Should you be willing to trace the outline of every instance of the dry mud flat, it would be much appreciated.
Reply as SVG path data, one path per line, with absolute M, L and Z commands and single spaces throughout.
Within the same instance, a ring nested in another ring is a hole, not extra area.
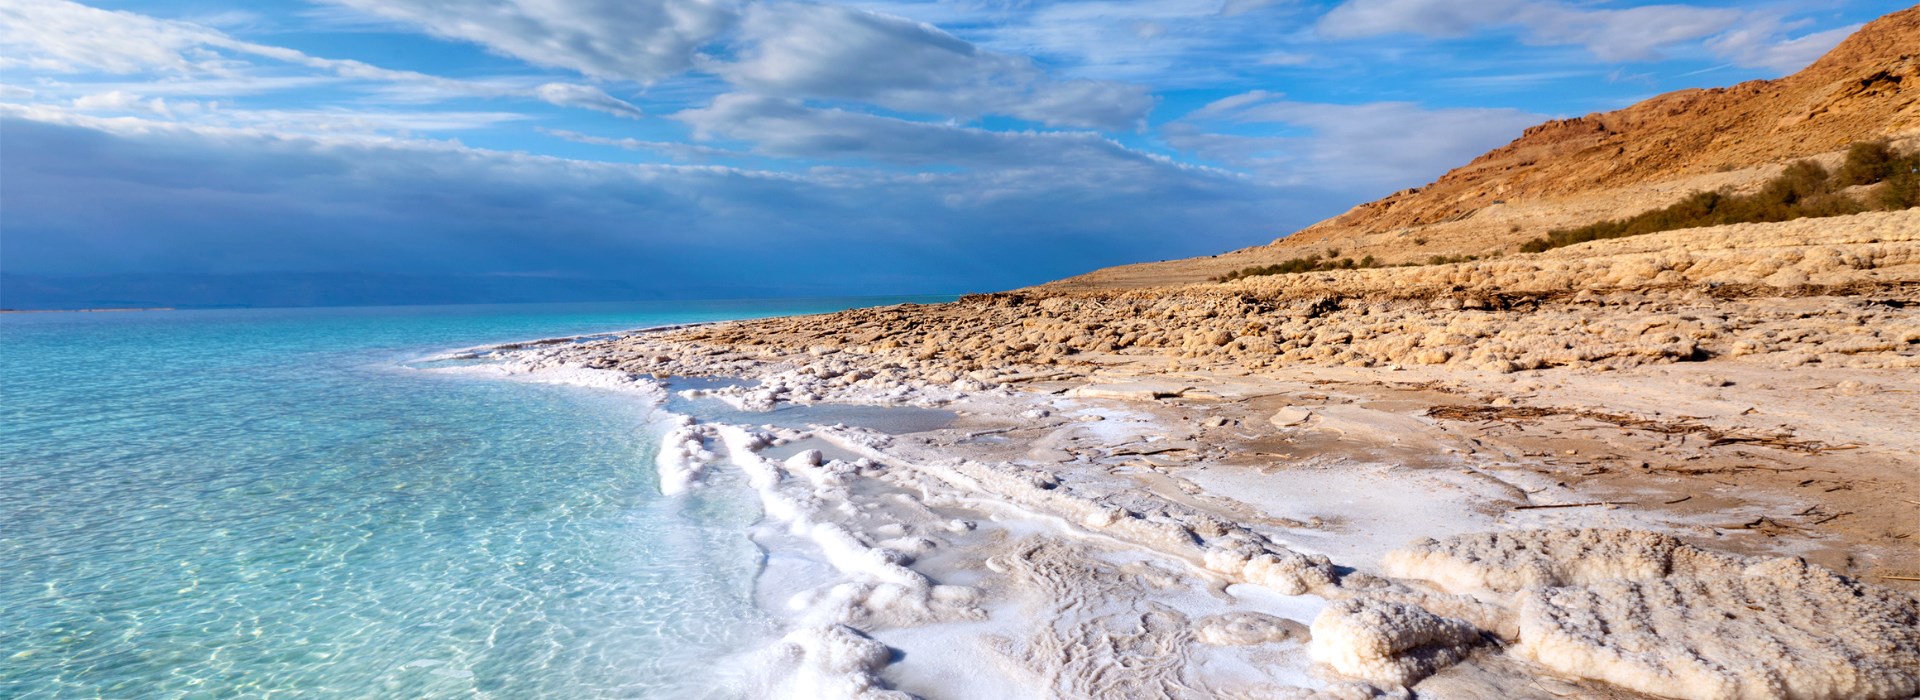
M 516 372 L 591 371 L 614 377 L 731 376 L 760 382 L 706 392 L 744 409 L 822 402 L 946 407 L 962 417 L 950 428 L 901 436 L 834 426 L 783 430 L 696 424 L 676 426 L 662 482 L 695 489 L 719 469 L 745 474 L 792 545 L 828 563 L 811 576 L 781 576 L 768 601 L 793 611 L 795 635 L 767 653 L 781 683 L 822 696 L 1037 697 L 1472 697 L 1897 698 L 1920 694 L 1920 606 L 1911 595 L 1919 572 L 1920 417 L 1920 211 L 1626 239 L 1485 263 L 1259 279 L 1228 285 L 1096 295 L 1015 295 L 678 330 L 512 352 Z

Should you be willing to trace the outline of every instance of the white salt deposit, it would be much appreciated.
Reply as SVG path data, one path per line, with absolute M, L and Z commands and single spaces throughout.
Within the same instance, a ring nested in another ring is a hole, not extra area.
M 1576 586 L 1617 579 L 1644 580 L 1672 575 L 1697 576 L 1728 573 L 1739 570 L 1739 559 L 1690 546 L 1673 537 L 1648 531 L 1595 529 L 1569 530 L 1548 529 L 1464 534 L 1442 540 L 1424 539 L 1382 557 L 1382 569 L 1391 576 L 1428 580 L 1448 591 L 1462 593 L 1481 591 L 1507 592 L 1553 586 Z
M 1520 655 L 1567 675 L 1601 680 L 1644 692 L 1687 699 L 1760 698 L 1831 699 L 1909 698 L 1920 692 L 1920 606 L 1902 594 L 1865 586 L 1793 558 L 1761 559 L 1731 574 L 1704 576 L 1679 575 L 1651 580 L 1613 580 L 1582 587 L 1545 588 L 1527 592 L 1520 609 Z
M 796 629 L 762 655 L 767 678 L 757 696 L 801 700 L 911 700 L 913 695 L 890 689 L 878 674 L 890 663 L 892 652 L 887 646 L 843 625 L 825 625 Z
M 978 618 L 985 615 L 974 606 L 978 592 L 962 586 L 939 585 L 908 566 L 914 559 L 909 552 L 873 545 L 838 521 L 853 511 L 844 477 L 852 465 L 838 461 L 819 463 L 820 454 L 810 451 L 796 454 L 781 465 L 764 458 L 757 452 L 772 441 L 772 436 L 724 425 L 714 427 L 728 451 L 731 462 L 740 468 L 760 497 L 767 518 L 785 524 L 791 534 L 802 537 L 816 547 L 822 559 L 845 577 L 843 582 L 799 593 L 788 603 L 803 619 L 818 623 L 862 623 L 915 624 L 941 620 Z M 786 486 L 788 474 L 797 472 L 809 487 Z
M 691 484 L 698 481 L 707 463 L 715 457 L 704 445 L 705 431 L 687 417 L 679 416 L 669 420 L 674 426 L 661 439 L 656 458 L 660 489 L 663 494 L 671 496 L 685 492 Z
M 1810 700 L 1849 698 L 1905 698 L 1920 693 L 1920 603 L 1900 593 L 1863 584 L 1793 558 L 1743 558 L 1704 550 L 1664 535 L 1633 530 L 1534 530 L 1461 536 L 1442 541 L 1424 540 L 1386 557 L 1388 571 L 1397 576 L 1427 580 L 1449 590 L 1510 595 L 1517 603 L 1517 654 L 1567 676 L 1600 680 L 1647 693 L 1686 699 L 1787 698 Z
M 1406 686 L 1464 658 L 1480 639 L 1479 631 L 1466 622 L 1441 617 L 1412 604 L 1369 597 L 1359 597 L 1336 602 L 1328 606 L 1311 625 L 1312 641 L 1310 647 L 1312 658 L 1343 674 L 1388 686 Z

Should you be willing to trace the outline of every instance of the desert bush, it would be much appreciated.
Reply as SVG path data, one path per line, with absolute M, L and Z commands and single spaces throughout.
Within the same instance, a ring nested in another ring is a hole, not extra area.
M 1844 162 L 1834 175 L 1835 184 L 1840 187 L 1868 185 L 1879 183 L 1894 174 L 1894 167 L 1901 159 L 1885 139 L 1857 142 L 1850 147 Z
M 1250 277 L 1324 271 L 1370 268 L 1379 266 L 1377 261 L 1370 255 L 1357 261 L 1351 258 L 1324 258 L 1317 253 L 1305 257 L 1286 260 L 1276 264 L 1244 268 L 1212 279 L 1215 282 L 1227 282 Z M 1337 249 L 1329 253 L 1338 253 Z
M 1920 205 L 1920 153 L 1905 159 L 1900 163 L 1901 168 L 1887 177 L 1876 193 L 1876 199 L 1882 208 L 1893 210 L 1912 208 Z
M 1920 153 L 1900 156 L 1883 142 L 1861 142 L 1851 147 L 1846 161 L 1835 174 L 1809 159 L 1794 162 L 1752 194 L 1738 195 L 1723 191 L 1699 191 L 1672 205 L 1630 217 L 1552 231 L 1521 246 L 1521 252 L 1534 253 L 1586 242 L 1688 228 L 1748 223 L 1761 223 L 1856 214 L 1870 209 L 1865 202 L 1838 190 L 1849 185 L 1884 182 L 1874 193 L 1879 206 L 1892 209 L 1907 208 L 1920 203 Z

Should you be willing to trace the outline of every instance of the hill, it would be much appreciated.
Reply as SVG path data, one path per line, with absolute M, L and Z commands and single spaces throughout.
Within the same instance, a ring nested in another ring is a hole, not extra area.
M 1701 190 L 1756 188 L 1794 160 L 1809 157 L 1835 163 L 1849 143 L 1887 137 L 1910 149 L 1920 144 L 1920 6 L 1890 14 L 1866 25 L 1819 60 L 1791 76 L 1713 89 L 1689 89 L 1661 95 L 1621 110 L 1544 123 L 1526 130 L 1521 137 L 1454 170 L 1428 185 L 1395 193 L 1265 245 L 1210 257 L 1108 268 L 1042 286 L 1051 289 L 1132 288 L 1198 282 L 1246 267 L 1267 265 L 1330 249 L 1355 258 L 1371 255 L 1387 263 L 1424 260 L 1433 256 L 1484 255 L 1508 252 L 1552 229 L 1583 225 L 1665 206 Z

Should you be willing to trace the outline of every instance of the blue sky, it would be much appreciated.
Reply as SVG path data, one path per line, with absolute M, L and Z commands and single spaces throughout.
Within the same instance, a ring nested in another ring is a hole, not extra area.
M 1662 92 L 1780 76 L 1806 65 L 1866 20 L 1905 7 L 1901 2 L 1644 3 L 1573 0 L 948 0 L 809 3 L 744 0 L 510 0 L 124 1 L 0 0 L 0 271 L 19 274 L 346 272 L 620 279 L 673 296 L 974 291 L 1024 285 L 1111 264 L 1204 254 L 1258 244 L 1397 189 L 1424 183 L 1543 120 L 1617 108 Z

